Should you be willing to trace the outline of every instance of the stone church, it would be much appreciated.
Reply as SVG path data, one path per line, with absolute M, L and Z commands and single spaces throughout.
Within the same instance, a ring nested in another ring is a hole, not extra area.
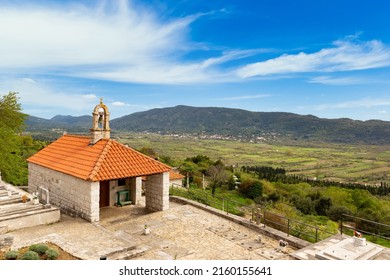
M 92 128 L 89 136 L 73 135 L 64 135 L 28 159 L 29 181 L 29 189 L 34 192 L 38 191 L 39 187 L 43 187 L 49 191 L 51 203 L 59 207 L 63 213 L 81 217 L 91 222 L 98 222 L 100 208 L 108 206 L 122 206 L 128 204 L 138 204 L 141 198 L 142 187 L 144 183 L 146 208 L 155 211 L 165 210 L 169 208 L 169 175 L 172 168 L 110 138 L 110 129 L 109 122 L 110 114 L 107 107 L 100 99 L 100 103 L 95 107 L 92 116 Z

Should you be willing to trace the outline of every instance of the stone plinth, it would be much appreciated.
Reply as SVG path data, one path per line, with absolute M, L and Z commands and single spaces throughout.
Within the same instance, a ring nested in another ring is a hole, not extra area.
M 353 240 L 353 244 L 358 247 L 366 246 L 367 245 L 366 238 L 359 237 L 355 237 L 354 235 Z
M 369 259 L 379 253 L 384 249 L 372 243 L 368 243 L 366 242 L 364 246 L 356 246 L 355 242 L 356 237 L 351 238 L 349 237 L 339 242 L 320 251 L 315 255 L 317 259 L 334 260 L 362 260 Z M 360 243 L 358 244 L 363 244 L 363 241 L 356 241 Z

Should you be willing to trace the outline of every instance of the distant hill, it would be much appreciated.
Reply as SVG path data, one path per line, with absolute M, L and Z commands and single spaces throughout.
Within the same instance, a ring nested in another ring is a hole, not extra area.
M 135 113 L 111 120 L 110 126 L 114 130 L 120 131 L 147 132 L 166 134 L 176 134 L 221 135 L 238 139 L 249 140 L 263 138 L 267 140 L 299 140 L 344 143 L 390 144 L 390 122 L 376 120 L 364 121 L 359 121 L 348 119 L 323 119 L 310 115 L 302 115 L 280 112 L 254 112 L 238 109 L 211 107 L 193 107 L 180 105 L 175 107 L 156 109 Z M 86 131 L 91 127 L 91 117 L 87 116 L 76 117 L 66 116 L 57 116 L 49 120 L 32 117 L 26 122 L 28 130 L 47 127 L 52 128 L 62 126 L 66 128 L 77 127 Z
M 84 132 L 88 131 L 91 126 L 92 117 L 87 115 L 78 117 L 58 115 L 48 120 L 49 119 L 40 118 L 32 116 L 29 116 L 25 122 L 26 127 L 28 131 L 35 131 L 54 130 L 58 129 L 59 130 L 66 130 L 70 132 Z
M 364 121 L 359 121 L 348 119 L 323 119 L 310 115 L 302 115 L 279 112 L 254 112 L 238 109 L 207 107 L 176 106 L 176 107 L 157 109 L 136 113 L 112 120 L 111 127 L 117 130 L 143 132 L 152 132 L 168 134 L 179 134 L 188 133 L 229 135 L 252 139 L 259 136 L 264 136 L 268 139 L 273 135 L 280 139 L 306 140 L 343 143 L 390 144 L 390 122 L 376 120 Z

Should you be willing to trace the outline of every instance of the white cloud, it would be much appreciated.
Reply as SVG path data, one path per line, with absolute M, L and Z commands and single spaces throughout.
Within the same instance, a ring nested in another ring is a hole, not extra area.
M 127 104 L 123 102 L 117 101 L 113 102 L 112 101 L 111 105 L 116 106 L 126 106 Z
M 364 108 L 368 108 L 385 106 L 389 106 L 390 104 L 390 99 L 388 98 L 362 98 L 364 99 L 354 100 L 331 104 L 326 104 L 318 105 L 317 108 L 318 110 L 337 109 L 343 109 Z
M 18 79 L 10 79 L 0 80 L 0 92 L 5 93 L 11 91 L 15 91 L 19 93 L 20 100 L 24 112 L 35 116 L 48 117 L 59 114 L 66 115 L 77 115 L 89 113 L 92 109 L 96 102 L 97 97 L 93 94 L 87 94 L 79 93 L 74 91 L 62 90 L 54 87 L 48 82 L 41 81 L 28 78 L 22 78 Z
M 322 76 L 318 76 L 320 77 L 315 77 L 309 80 L 309 83 L 315 83 L 329 85 L 352 85 L 364 83 L 365 81 L 359 78 L 355 77 L 340 77 Z
M 97 98 L 98 97 L 94 94 L 84 94 L 83 93 L 82 98 L 89 100 L 96 100 Z
M 369 69 L 390 66 L 390 48 L 379 41 L 375 40 L 359 43 L 348 40 L 341 40 L 333 42 L 333 48 L 326 48 L 314 53 L 309 54 L 302 52 L 298 54 L 285 54 L 279 57 L 261 62 L 249 64 L 239 69 L 237 73 L 240 77 L 245 78 L 278 74 L 313 72 L 330 72 L 345 71 Z
M 223 98 L 222 98 L 218 100 L 243 100 L 254 99 L 263 98 L 271 96 L 272 95 L 266 94 L 260 94 L 256 95 L 249 95 L 239 96 Z
M 343 40 L 335 41 L 332 46 L 313 53 L 286 54 L 270 60 L 249 64 L 243 67 L 233 66 L 223 69 L 222 65 L 261 53 L 273 51 L 269 49 L 212 51 L 201 42 L 190 42 L 189 35 L 191 23 L 202 17 L 226 13 L 225 9 L 190 15 L 164 21 L 155 11 L 134 4 L 129 0 L 116 1 L 99 1 L 94 7 L 86 6 L 77 2 L 46 5 L 31 4 L 27 5 L 14 5 L 12 1 L 0 6 L 0 71 L 27 75 L 52 74 L 60 76 L 88 78 L 120 82 L 158 84 L 213 83 L 242 81 L 249 77 L 262 76 L 268 79 L 276 76 L 269 76 L 278 73 L 278 78 L 301 72 L 328 72 L 366 69 L 390 66 L 390 48 L 376 40 L 357 43 L 358 35 L 350 36 Z M 313 78 L 312 83 L 345 84 L 351 81 L 344 80 Z M 204 57 L 196 60 L 190 60 L 191 52 L 200 49 L 205 53 Z
M 121 63 L 139 63 L 146 59 L 153 58 L 179 48 L 185 29 L 191 21 L 191 18 L 182 18 L 166 23 L 161 23 L 151 14 L 127 5 L 127 1 L 121 1 L 109 2 L 109 5 L 92 8 L 88 8 L 81 6 L 45 7 L 41 6 L 15 7 L 4 6 L 0 8 L 0 67 L 26 67 L 87 65 Z M 115 6 L 108 11 L 108 6 Z
M 152 10 L 145 9 L 139 5 L 133 6 L 129 0 L 119 1 L 100 1 L 98 5 L 94 7 L 72 4 L 42 6 L 0 6 L 0 70 L 38 74 L 54 73 L 59 75 L 125 82 L 174 84 L 181 83 L 214 82 L 226 79 L 238 79 L 230 73 L 222 73 L 217 66 L 228 61 L 243 58 L 265 50 L 229 51 L 215 56 L 193 61 L 183 61 L 182 55 L 190 52 L 195 48 L 200 48 L 201 43 L 196 44 L 188 40 L 189 25 L 200 17 L 224 12 L 216 11 L 191 15 L 166 21 L 161 20 Z
M 258 50 L 244 50 L 228 51 L 217 57 L 209 58 L 199 62 L 184 62 L 159 60 L 153 61 L 145 61 L 141 64 L 133 65 L 129 65 L 118 67 L 112 67 L 105 70 L 86 72 L 88 73 L 77 73 L 76 76 L 82 76 L 88 78 L 94 78 L 122 82 L 145 83 L 172 84 L 199 83 L 197 82 L 210 83 L 228 81 L 237 81 L 240 79 L 231 71 L 222 72 L 217 66 L 230 61 L 248 57 L 260 52 L 270 51 L 266 49 L 260 49 Z

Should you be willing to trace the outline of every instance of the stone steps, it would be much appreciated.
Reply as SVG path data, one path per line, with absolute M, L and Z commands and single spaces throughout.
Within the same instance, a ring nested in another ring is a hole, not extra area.
M 5 205 L 15 204 L 23 202 L 21 201 L 23 200 L 19 197 L 17 196 L 14 197 L 0 198 L 0 206 Z
M 23 214 L 27 213 L 27 214 L 31 212 L 44 209 L 44 206 L 41 204 L 34 205 L 25 203 L 18 203 L 16 204 L 6 205 L 0 208 L 0 221 L 9 216 Z
M 16 187 L 3 183 L 0 179 L 0 228 L 3 233 L 21 228 L 30 227 L 43 224 L 48 224 L 58 222 L 60 218 L 60 210 L 49 205 L 37 204 L 33 204 L 31 200 L 32 199 L 32 195 Z M 28 201 L 23 203 L 22 197 L 24 193 L 27 197 Z
M 107 259 L 110 260 L 130 260 L 134 258 L 138 257 L 144 254 L 149 248 L 145 246 L 143 247 L 134 246 L 130 246 L 121 250 L 113 252 L 107 255 Z
M 365 260 L 372 259 L 383 251 L 383 248 L 378 247 L 374 247 L 364 254 L 358 257 L 357 260 Z
M 22 202 L 22 196 L 15 190 L 10 188 L 9 190 L 6 186 L 0 185 L 0 206 L 5 205 L 13 204 Z

